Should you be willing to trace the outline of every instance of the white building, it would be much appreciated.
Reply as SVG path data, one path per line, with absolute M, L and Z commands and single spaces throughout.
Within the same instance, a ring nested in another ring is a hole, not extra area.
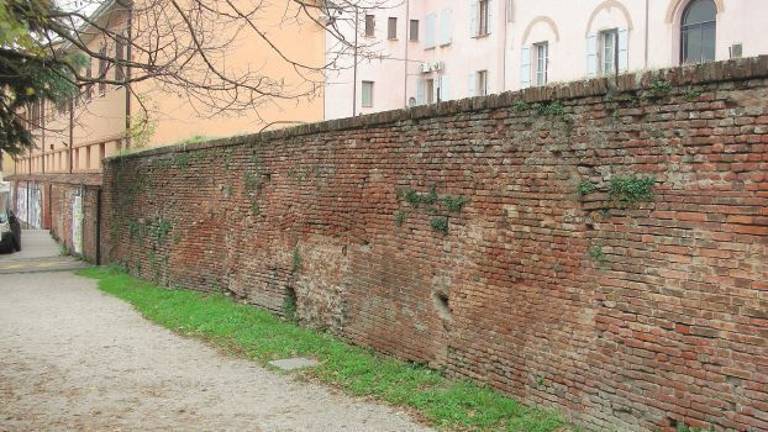
M 357 19 L 353 16 L 332 17 L 351 42 L 355 40 L 354 25 L 357 20 L 359 52 L 356 68 L 352 55 L 344 58 L 346 69 L 327 77 L 325 100 L 325 119 L 332 119 L 435 102 L 609 74 L 768 53 L 768 40 L 762 32 L 768 24 L 768 0 L 403 0 L 359 11 Z M 328 37 L 327 50 L 332 53 L 334 40 Z

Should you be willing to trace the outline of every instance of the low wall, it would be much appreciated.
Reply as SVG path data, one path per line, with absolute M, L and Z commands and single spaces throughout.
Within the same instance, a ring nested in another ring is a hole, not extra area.
M 105 232 L 109 258 L 139 275 L 165 285 L 226 293 L 281 314 L 295 309 L 304 324 L 325 328 L 361 345 L 487 383 L 527 402 L 560 408 L 592 430 L 671 430 L 679 424 L 730 430 L 768 430 L 768 75 L 768 57 L 554 86 L 464 100 L 192 145 L 155 149 L 108 160 L 104 176 Z

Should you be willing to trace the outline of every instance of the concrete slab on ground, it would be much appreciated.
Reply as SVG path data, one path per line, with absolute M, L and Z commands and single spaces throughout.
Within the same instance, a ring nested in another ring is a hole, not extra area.
M 270 365 L 286 371 L 315 367 L 320 363 L 313 359 L 298 357 L 294 358 L 290 358 L 270 361 L 269 363 Z

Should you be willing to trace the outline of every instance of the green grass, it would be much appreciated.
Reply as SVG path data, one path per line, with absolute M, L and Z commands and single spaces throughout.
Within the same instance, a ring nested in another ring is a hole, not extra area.
M 556 413 L 525 406 L 492 389 L 467 381 L 448 379 L 438 372 L 422 366 L 379 355 L 370 350 L 350 345 L 331 335 L 314 331 L 280 319 L 266 311 L 252 306 L 240 304 L 223 295 L 161 288 L 116 269 L 102 267 L 82 270 L 79 275 L 97 279 L 101 290 L 130 303 L 148 319 L 183 335 L 201 338 L 219 347 L 238 353 L 263 364 L 269 360 L 306 355 L 320 361 L 320 366 L 300 373 L 341 388 L 352 395 L 369 396 L 396 405 L 410 407 L 431 424 L 443 430 L 545 432 L 570 430 Z

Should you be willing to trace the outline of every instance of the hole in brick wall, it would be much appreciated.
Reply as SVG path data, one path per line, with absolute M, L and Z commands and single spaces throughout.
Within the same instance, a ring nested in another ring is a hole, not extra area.
M 449 298 L 448 294 L 443 292 L 434 292 L 433 297 L 434 303 L 439 316 L 443 321 L 443 323 L 447 331 L 447 324 L 452 321 L 452 311 L 450 307 Z

